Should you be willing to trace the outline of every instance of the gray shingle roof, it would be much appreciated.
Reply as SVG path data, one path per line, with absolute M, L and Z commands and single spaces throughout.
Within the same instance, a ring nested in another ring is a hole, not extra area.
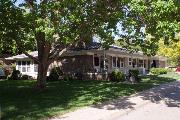
M 29 57 L 24 54 L 19 54 L 21 55 L 18 55 L 6 58 L 4 59 L 8 60 L 21 59 L 27 58 Z M 38 55 L 38 51 L 35 51 L 28 53 L 34 57 L 37 57 Z

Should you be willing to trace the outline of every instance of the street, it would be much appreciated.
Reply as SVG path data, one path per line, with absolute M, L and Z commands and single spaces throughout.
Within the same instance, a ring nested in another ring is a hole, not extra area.
M 151 102 L 145 105 L 130 112 L 126 114 L 117 116 L 119 115 L 118 114 L 117 112 L 116 116 L 112 116 L 111 120 L 179 120 L 180 118 L 180 87 L 177 83 L 176 85 L 174 84 L 175 85 L 170 85 L 168 91 L 161 92 L 161 94 L 158 93 L 158 91 L 156 92 L 160 95 L 158 96 L 152 96 L 151 101 Z M 161 89 L 166 89 L 162 87 Z M 157 98 L 153 100 L 152 98 Z

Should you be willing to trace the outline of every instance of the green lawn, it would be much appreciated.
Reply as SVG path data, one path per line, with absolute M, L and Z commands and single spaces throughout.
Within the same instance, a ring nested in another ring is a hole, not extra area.
M 174 81 L 180 78 L 180 75 L 175 75 L 172 73 L 169 75 L 163 75 L 156 77 L 144 76 L 142 82 L 138 84 L 128 84 L 116 83 L 104 81 L 69 81 L 51 82 L 47 84 L 47 88 L 42 92 L 38 92 L 34 89 L 35 81 L 31 81 L 23 80 L 16 81 L 0 80 L 0 101 L 1 113 L 2 119 L 13 119 L 19 120 L 26 119 L 31 120 L 45 118 L 53 116 L 58 114 L 62 114 L 67 112 L 72 111 L 78 108 L 94 104 L 104 101 L 117 98 L 118 97 L 132 94 L 136 92 L 144 90 L 160 84 Z M 166 78 L 170 76 L 171 78 Z

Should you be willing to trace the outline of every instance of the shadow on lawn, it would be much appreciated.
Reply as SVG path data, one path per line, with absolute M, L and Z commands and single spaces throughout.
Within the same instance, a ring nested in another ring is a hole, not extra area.
M 33 81 L 9 81 L 5 80 L 0 82 L 0 103 L 2 114 L 2 119 L 19 119 L 17 120 L 26 119 L 37 119 L 49 117 L 59 114 L 63 114 L 63 113 L 77 109 L 77 108 L 94 104 L 97 104 L 94 107 L 101 108 L 110 102 L 102 102 L 117 98 L 121 96 L 126 96 L 139 91 L 153 87 L 155 85 L 160 85 L 158 84 L 174 81 L 173 79 L 166 78 L 162 78 L 157 77 L 150 81 L 149 78 L 144 77 L 142 82 L 137 84 L 129 84 L 115 83 L 104 81 L 68 81 L 52 82 L 47 84 L 47 88 L 42 92 L 38 92 L 33 89 L 35 82 Z M 126 109 L 128 108 L 133 109 L 135 104 L 128 101 L 128 97 L 124 97 L 122 101 L 115 101 L 111 102 L 112 105 L 106 109 L 112 110 L 113 109 Z M 148 99 L 153 100 L 153 94 L 158 93 L 154 89 L 154 92 L 150 94 L 145 95 L 141 95 L 143 99 Z M 177 85 L 178 91 L 180 89 Z M 101 105 L 96 103 L 102 103 Z M 175 101 L 179 101 L 179 99 Z M 177 93 L 172 93 L 175 94 Z M 170 97 L 172 96 L 167 96 Z M 122 103 L 123 100 L 123 105 Z
M 180 81 L 177 81 L 170 84 L 164 84 L 160 86 L 157 86 L 153 88 L 150 89 L 152 90 L 147 90 L 139 93 L 134 97 L 138 96 L 142 99 L 144 100 L 148 100 L 152 102 L 157 104 L 161 101 L 163 100 L 168 107 L 180 107 Z M 134 109 L 136 103 L 131 102 L 128 96 L 126 97 L 120 98 L 113 101 L 105 102 L 101 104 L 95 105 L 93 107 L 101 109 L 113 110 L 118 109 Z M 142 79 L 145 79 L 150 78 L 150 80 L 148 82 L 145 80 L 144 83 L 148 83 L 152 84 L 157 85 L 164 83 L 166 83 L 171 82 L 176 80 L 174 79 L 161 77 L 153 76 L 147 76 Z

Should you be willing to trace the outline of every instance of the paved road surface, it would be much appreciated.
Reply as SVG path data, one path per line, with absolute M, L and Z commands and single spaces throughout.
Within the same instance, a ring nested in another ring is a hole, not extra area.
M 175 86 L 177 87 L 170 86 L 173 88 L 171 89 L 170 89 L 163 94 L 162 93 L 160 99 L 156 99 L 158 100 L 153 102 L 148 103 L 148 104 L 136 109 L 136 110 L 130 112 L 123 115 L 118 115 L 118 113 L 114 116 L 110 117 L 109 120 L 180 120 L 180 86 Z
M 62 116 L 58 116 L 50 120 L 180 120 L 180 80 L 175 82 L 159 86 L 143 92 L 127 97 L 120 98 L 116 100 L 104 103 L 100 105 L 96 106 L 92 106 L 83 108 L 70 113 L 68 113 Z

